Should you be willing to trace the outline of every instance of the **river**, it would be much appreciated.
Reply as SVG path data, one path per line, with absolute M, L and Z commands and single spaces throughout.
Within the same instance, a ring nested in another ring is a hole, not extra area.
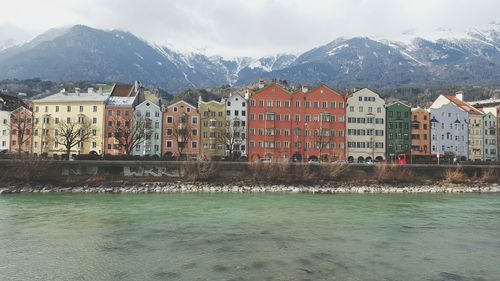
M 500 280 L 500 194 L 472 194 L 456 195 L 434 194 L 362 195 L 348 194 L 334 195 L 292 194 L 165 194 L 143 195 L 80 194 L 64 195 L 21 194 L 0 196 L 0 280 L 432 280 Z

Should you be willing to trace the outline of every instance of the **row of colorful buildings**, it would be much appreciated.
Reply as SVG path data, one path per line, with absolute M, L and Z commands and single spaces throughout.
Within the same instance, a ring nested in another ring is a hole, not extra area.
M 176 159 L 218 159 L 222 158 L 279 161 L 302 161 L 315 158 L 325 161 L 347 160 L 351 162 L 380 161 L 396 161 L 402 157 L 452 157 L 457 160 L 498 161 L 500 146 L 500 100 L 465 102 L 462 91 L 453 96 L 440 95 L 428 109 L 413 108 L 401 102 L 388 104 L 376 93 L 366 88 L 349 94 L 341 94 L 324 85 L 313 88 L 304 85 L 297 90 L 290 91 L 275 83 L 267 85 L 260 83 L 257 90 L 244 95 L 232 94 L 219 101 L 204 101 L 200 98 L 196 106 L 182 100 L 164 107 L 158 99 L 146 96 L 138 82 L 133 85 L 116 84 L 108 90 L 90 88 L 85 93 L 77 89 L 71 93 L 64 91 L 33 101 L 30 106 L 21 106 L 11 111 L 0 110 L 0 149 L 48 156 L 60 156 L 66 153 L 67 147 L 61 139 L 67 137 L 68 126 L 77 127 L 76 142 L 70 150 L 71 154 L 127 155 L 154 156 Z M 89 135 L 77 141 L 86 131 Z

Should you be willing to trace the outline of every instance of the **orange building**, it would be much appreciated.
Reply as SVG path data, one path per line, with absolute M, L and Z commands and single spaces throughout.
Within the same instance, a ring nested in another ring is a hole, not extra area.
M 411 134 L 411 151 L 412 155 L 418 156 L 431 155 L 430 146 L 430 113 L 426 110 L 418 107 L 412 109 L 411 114 L 412 115 L 411 119 L 412 123 Z
M 198 158 L 200 141 L 200 115 L 196 107 L 184 101 L 179 101 L 167 107 L 166 108 L 163 113 L 163 134 L 162 155 L 168 158 L 183 159 L 194 159 Z
M 23 106 L 22 106 L 11 112 L 10 118 L 10 149 L 11 153 L 28 155 L 32 152 L 33 120 L 33 115 L 32 111 Z
M 115 128 L 127 123 L 131 123 L 132 119 L 134 116 L 134 107 L 145 99 L 140 85 L 137 81 L 134 85 L 122 84 L 115 84 L 112 89 L 109 97 L 106 103 L 105 109 L 104 144 L 104 154 L 109 155 L 125 155 L 125 148 L 121 147 L 113 135 Z
M 249 99 L 248 142 L 249 146 L 248 155 L 252 161 L 264 158 L 270 158 L 273 162 L 290 161 L 301 161 L 315 157 L 320 158 L 324 161 L 330 161 L 338 159 L 345 159 L 345 97 L 323 85 L 309 91 L 308 87 L 304 86 L 298 91 L 293 93 L 274 83 L 252 94 Z

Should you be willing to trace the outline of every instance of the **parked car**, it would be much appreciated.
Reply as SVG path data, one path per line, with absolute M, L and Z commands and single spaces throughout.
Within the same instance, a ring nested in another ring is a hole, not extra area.
M 319 157 L 314 156 L 310 156 L 308 159 L 308 163 L 311 164 L 319 164 L 320 162 L 318 158 Z
M 272 163 L 272 159 L 270 158 L 261 158 L 260 161 L 262 163 Z

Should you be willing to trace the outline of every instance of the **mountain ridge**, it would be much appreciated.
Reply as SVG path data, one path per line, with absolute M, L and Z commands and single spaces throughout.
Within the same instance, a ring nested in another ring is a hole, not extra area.
M 430 84 L 457 84 L 461 85 L 496 84 L 500 81 L 500 29 L 470 31 L 467 38 L 452 38 L 432 40 L 416 37 L 407 43 L 382 39 L 377 40 L 365 37 L 339 38 L 298 55 L 288 54 L 278 54 L 261 58 L 209 56 L 195 52 L 183 53 L 144 40 L 129 32 L 117 30 L 106 31 L 82 25 L 76 25 L 71 27 L 52 29 L 23 44 L 0 51 L 0 79 L 21 79 L 38 78 L 57 81 L 78 80 L 113 82 L 127 82 L 139 80 L 145 84 L 163 88 L 172 93 L 177 93 L 190 88 L 207 88 L 228 85 L 240 86 L 254 82 L 261 78 L 269 80 L 277 79 L 314 84 L 324 83 L 338 88 Z

